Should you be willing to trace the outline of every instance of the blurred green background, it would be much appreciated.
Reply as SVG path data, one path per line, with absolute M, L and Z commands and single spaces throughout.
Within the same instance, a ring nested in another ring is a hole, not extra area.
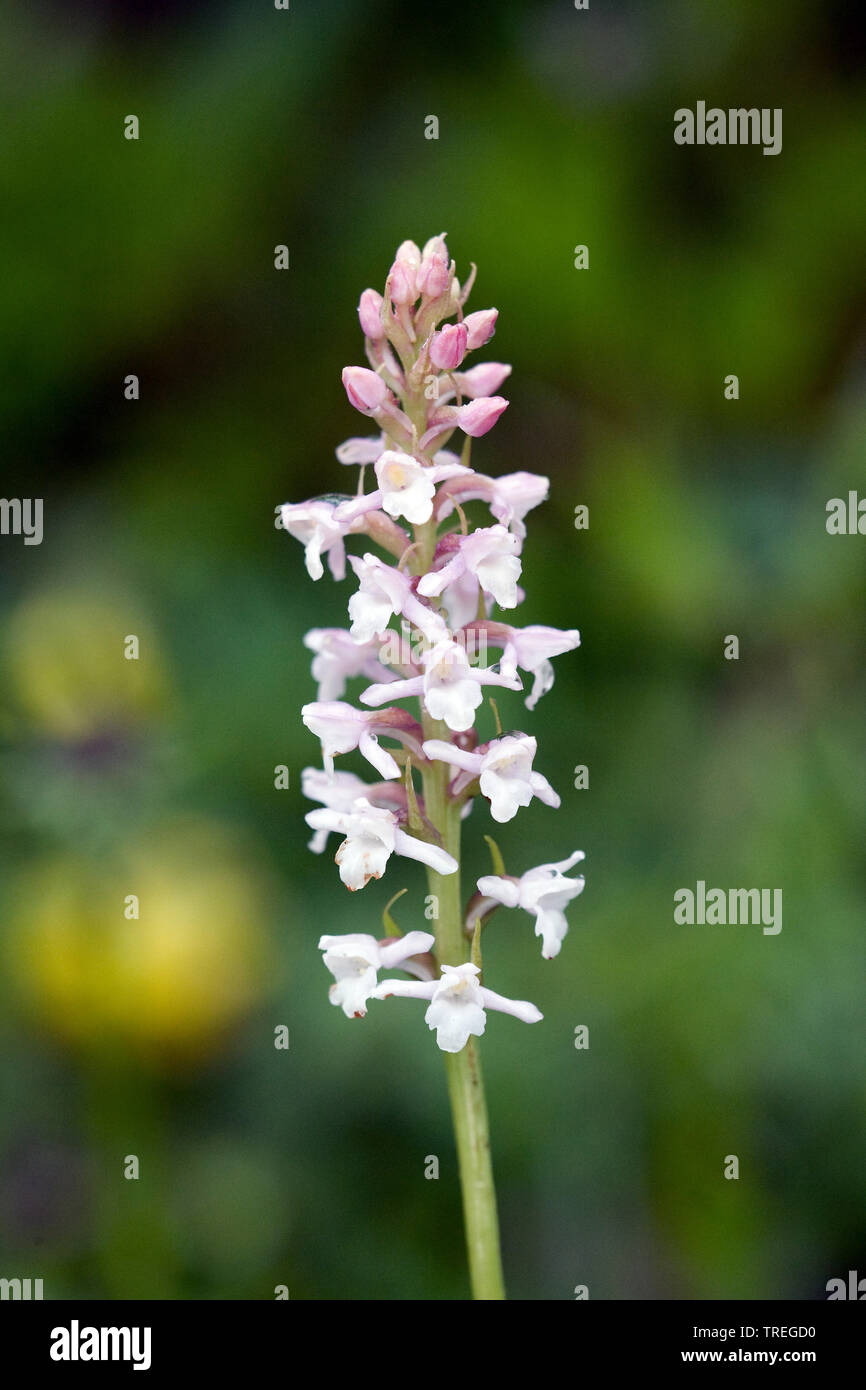
M 533 715 L 503 693 L 502 720 L 539 736 L 539 766 L 563 795 L 558 814 L 536 802 L 497 835 L 511 873 L 584 848 L 588 883 L 558 962 L 543 962 L 527 917 L 501 913 L 485 937 L 488 983 L 543 1008 L 538 1030 L 493 1015 L 483 1044 L 509 1293 L 525 1299 L 612 1298 L 823 1298 L 827 1279 L 865 1266 L 863 538 L 827 536 L 825 502 L 864 487 L 864 18 L 848 3 L 673 0 L 420 7 L 383 3 L 79 3 L 9 1 L 2 14 L 0 385 L 5 495 L 45 498 L 43 545 L 0 539 L 3 689 L 0 703 L 3 933 L 0 1148 L 0 1275 L 45 1278 L 45 1297 L 270 1298 L 279 1283 L 295 1298 L 447 1298 L 467 1295 L 460 1210 L 442 1061 L 417 1009 L 376 1006 L 354 1026 L 328 1004 L 320 931 L 378 931 L 382 905 L 401 886 L 400 925 L 423 928 L 423 875 L 406 861 L 350 899 L 329 859 L 307 854 L 299 771 L 318 757 L 298 711 L 312 693 L 305 629 L 342 622 L 351 585 L 309 581 L 298 545 L 272 526 L 275 505 L 346 486 L 333 447 L 363 427 L 339 385 L 342 365 L 363 360 L 355 307 L 365 285 L 381 286 L 398 242 L 446 231 L 460 272 L 480 266 L 471 307 L 501 309 L 491 356 L 514 364 L 508 415 L 474 450 L 475 465 L 493 474 L 527 468 L 551 475 L 552 499 L 529 518 L 522 621 L 580 627 L 583 641 Z M 676 147 L 672 112 L 696 103 L 783 108 L 784 149 Z M 784 930 L 675 926 L 672 893 L 694 883 L 784 889 Z M 489 871 L 478 806 L 465 834 L 468 873 Z M 128 633 L 140 636 L 140 661 L 121 659 Z M 740 661 L 722 659 L 727 633 L 740 636 Z M 572 788 L 575 764 L 589 765 L 590 789 Z M 141 400 L 123 399 L 127 374 L 140 376 Z M 140 117 L 139 142 L 122 138 L 128 113 Z M 588 532 L 571 524 L 578 503 L 591 508 Z M 740 400 L 723 398 L 726 374 L 739 375 Z M 139 1181 L 122 1178 L 127 1154 L 140 1157 Z M 291 788 L 274 790 L 275 765 L 290 767 Z M 423 1179 L 428 1154 L 440 1156 L 440 1181 Z M 730 1153 L 740 1156 L 739 1182 L 721 1176 Z M 590 1050 L 574 1050 L 576 1025 L 589 1025 Z M 273 269 L 278 243 L 290 247 L 290 270 Z M 589 245 L 589 270 L 573 268 L 575 245 Z M 439 141 L 423 138 L 428 113 L 440 118 Z M 290 1028 L 290 1050 L 274 1049 L 277 1025 Z M 130 893 L 140 895 L 140 920 L 123 916 Z

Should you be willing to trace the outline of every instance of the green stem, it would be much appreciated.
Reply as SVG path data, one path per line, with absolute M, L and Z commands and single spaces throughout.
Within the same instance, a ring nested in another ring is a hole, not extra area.
M 461 1052 L 445 1056 L 463 1200 L 464 1219 L 472 1293 L 475 1300 L 500 1300 L 505 1297 L 486 1103 L 476 1040 L 472 1037 Z M 459 871 L 445 876 L 428 869 L 430 892 L 438 899 L 438 917 L 435 922 L 438 964 L 459 965 L 467 959 L 463 921 Z M 442 835 L 444 848 L 460 862 L 460 808 L 449 803 L 447 788 L 449 769 L 444 763 L 435 763 L 423 775 L 426 814 Z M 448 738 L 448 729 L 424 716 L 426 738 Z

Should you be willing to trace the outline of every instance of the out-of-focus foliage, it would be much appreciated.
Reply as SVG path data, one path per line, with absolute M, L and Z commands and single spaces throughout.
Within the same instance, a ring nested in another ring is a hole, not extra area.
M 466 1294 L 459 1199 L 441 1061 L 418 1012 L 395 1001 L 352 1024 L 330 1006 L 316 942 L 321 931 L 376 931 L 388 897 L 403 928 L 423 926 L 423 877 L 394 861 L 385 880 L 349 897 L 330 860 L 307 854 L 299 772 L 317 757 L 298 710 L 312 695 L 303 631 L 342 621 L 351 585 L 310 584 L 299 548 L 273 526 L 274 506 L 346 484 L 332 450 L 358 428 L 338 376 L 362 351 L 354 308 L 364 286 L 381 283 L 398 242 L 446 231 L 461 272 L 478 262 L 474 307 L 500 307 L 493 357 L 514 363 L 508 414 L 473 453 L 483 470 L 549 472 L 552 500 L 529 518 L 522 620 L 581 628 L 582 641 L 533 715 L 503 691 L 501 717 L 539 736 L 539 765 L 564 797 L 560 813 L 536 804 L 497 834 L 510 873 L 583 847 L 588 881 L 559 960 L 543 962 L 527 918 L 503 912 L 485 933 L 485 970 L 492 987 L 539 1003 L 546 1022 L 532 1031 L 492 1016 L 483 1045 L 510 1293 L 524 1298 L 615 1297 L 822 1297 L 826 1280 L 866 1261 L 863 1004 L 863 538 L 826 535 L 825 502 L 863 484 L 864 45 L 854 6 L 769 3 L 489 4 L 445 14 L 394 4 L 99 3 L 77 10 L 47 0 L 3 9 L 0 419 L 6 444 L 5 495 L 44 497 L 43 545 L 3 536 L 0 800 L 3 936 L 0 1140 L 0 1273 L 45 1277 L 46 1296 L 268 1297 L 439 1298 Z M 697 101 L 784 109 L 784 151 L 674 146 L 673 110 Z M 783 930 L 675 926 L 672 893 L 696 883 L 784 889 Z M 465 825 L 467 877 L 489 870 L 481 805 Z M 123 1180 L 126 1154 L 140 1156 L 143 1178 Z M 722 659 L 727 633 L 740 636 L 740 661 Z M 740 1156 L 740 1181 L 723 1180 L 726 1154 Z M 126 114 L 139 115 L 140 140 L 122 138 Z M 426 1155 L 440 1156 L 440 1181 L 423 1179 Z M 291 270 L 274 270 L 275 245 L 289 246 Z M 578 503 L 591 508 L 588 532 L 571 524 Z M 590 767 L 589 790 L 573 789 L 575 765 Z M 128 374 L 140 376 L 141 400 L 123 398 Z M 439 141 L 423 139 L 427 114 L 439 115 Z M 589 1051 L 574 1050 L 576 1025 L 590 1027 Z M 139 660 L 123 659 L 126 635 L 140 637 Z M 589 270 L 574 269 L 575 245 L 589 246 Z M 722 393 L 729 372 L 740 376 L 739 401 Z

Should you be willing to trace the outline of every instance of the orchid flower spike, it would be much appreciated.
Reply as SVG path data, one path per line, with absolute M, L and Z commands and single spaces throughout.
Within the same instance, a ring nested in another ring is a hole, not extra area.
M 527 1023 L 540 1022 L 544 1015 L 530 1002 L 508 999 L 480 985 L 478 966 L 468 962 L 454 967 L 443 964 L 441 978 L 437 981 L 418 981 L 386 980 L 372 991 L 375 998 L 385 999 L 391 996 L 425 999 L 431 1001 L 424 1017 L 428 1027 L 437 1034 L 437 1044 L 442 1051 L 453 1053 L 461 1051 L 471 1036 L 483 1036 L 486 1025 L 486 1008 L 509 1014 Z
M 412 931 L 402 937 L 378 941 L 373 936 L 364 934 L 322 935 L 317 947 L 324 952 L 323 962 L 334 977 L 335 983 L 328 989 L 331 1005 L 340 1006 L 347 1018 L 363 1018 L 366 1014 L 366 1005 L 376 989 L 379 969 L 411 969 L 412 958 L 425 954 L 432 949 L 435 939 L 431 934 L 419 931 Z
M 369 1001 L 393 996 L 425 1000 L 425 1021 L 443 1052 L 468 1054 L 449 1068 L 456 1134 L 475 1297 L 502 1298 L 489 1146 L 473 1142 L 486 1123 L 481 1075 L 473 1051 L 491 1009 L 533 1024 L 543 1017 L 533 1003 L 497 995 L 481 981 L 481 924 L 498 904 L 530 913 L 546 960 L 558 955 L 567 930 L 566 906 L 584 890 L 583 875 L 567 876 L 583 852 L 511 878 L 493 841 L 494 873 L 479 878 L 466 915 L 459 892 L 461 830 L 477 798 L 486 799 L 493 822 L 506 823 L 535 800 L 559 808 L 560 796 L 535 766 L 537 738 L 521 731 L 503 732 L 494 701 L 497 735 L 489 739 L 490 717 L 483 708 L 489 687 L 522 692 L 521 673 L 533 677 L 525 705 L 531 712 L 554 683 L 553 659 L 579 647 L 579 631 L 501 621 L 494 606 L 512 613 L 524 601 L 522 552 L 528 515 L 548 497 L 549 478 L 523 470 L 495 478 L 468 466 L 510 403 L 499 393 L 512 373 L 509 363 L 470 360 L 497 330 L 497 308 L 465 312 L 477 267 L 459 275 L 443 232 L 421 243 L 402 241 L 381 287 L 362 289 L 357 309 L 367 366 L 347 365 L 341 375 L 350 406 L 371 421 L 370 434 L 346 437 L 335 450 L 340 466 L 361 469 L 349 496 L 330 494 L 279 507 L 277 524 L 304 545 L 306 571 L 317 581 L 327 565 L 336 581 L 345 578 L 347 550 L 356 585 L 348 598 L 348 626 L 313 626 L 306 636 L 318 698 L 302 706 L 303 723 L 320 742 L 322 766 L 303 769 L 302 792 L 316 806 L 305 814 L 312 852 L 322 854 L 332 834 L 340 836 L 335 858 L 341 881 L 353 893 L 382 877 L 393 854 L 425 865 L 434 931 L 383 939 L 361 933 L 322 936 L 318 945 L 333 979 L 329 999 L 349 1018 L 365 1017 Z M 376 770 L 375 780 L 335 768 L 336 757 L 357 755 Z M 365 681 L 354 704 L 345 699 L 348 681 Z M 388 906 L 382 916 L 388 930 L 397 930 Z M 485 968 L 496 963 L 484 937 Z M 382 970 L 402 970 L 404 977 L 380 978 Z M 457 430 L 467 437 L 449 449 Z M 488 644 L 499 659 L 488 665 Z
M 513 908 L 520 907 L 536 917 L 535 935 L 542 938 L 542 957 L 550 960 L 559 954 L 568 926 L 564 910 L 568 903 L 583 892 L 585 881 L 583 875 L 573 878 L 565 877 L 566 871 L 585 858 L 583 851 L 576 851 L 564 861 L 539 866 L 524 873 L 519 879 L 491 875 L 478 878 L 477 887 L 483 898 Z

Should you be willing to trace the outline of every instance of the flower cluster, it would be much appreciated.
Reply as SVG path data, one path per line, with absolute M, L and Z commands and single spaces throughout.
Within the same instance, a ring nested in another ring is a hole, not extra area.
M 579 646 L 579 633 L 535 625 L 518 628 L 492 614 L 517 609 L 525 597 L 520 585 L 527 514 L 547 497 L 549 479 L 526 471 L 490 478 L 469 466 L 471 443 L 491 429 L 509 404 L 498 392 L 512 369 L 499 361 L 466 367 L 467 356 L 486 345 L 496 331 L 497 309 L 464 312 L 476 268 L 461 285 L 442 234 L 422 247 L 408 240 L 399 247 L 382 292 L 364 290 L 358 308 L 368 366 L 346 366 L 341 377 L 351 405 L 374 423 L 376 434 L 348 439 L 335 451 L 340 465 L 360 470 L 355 491 L 281 506 L 277 524 L 303 544 L 310 578 L 346 577 L 346 541 L 357 536 L 362 547 L 348 557 L 357 585 L 348 602 L 349 629 L 316 628 L 306 635 L 318 697 L 301 710 L 305 725 L 321 742 L 323 769 L 304 770 L 303 794 L 320 805 L 305 817 L 314 834 L 309 848 L 321 854 L 332 832 L 342 837 L 335 856 L 341 880 L 353 892 L 383 875 L 392 853 L 425 863 L 433 886 L 459 872 L 459 826 L 477 795 L 487 800 L 493 820 L 507 823 L 535 797 L 555 809 L 561 798 L 535 765 L 537 739 L 522 731 L 501 732 L 483 740 L 474 727 L 488 687 L 522 691 L 521 671 L 533 678 L 525 706 L 531 711 L 553 684 L 552 658 Z M 583 853 L 510 877 L 492 840 L 495 874 L 480 878 L 457 935 L 444 929 L 400 935 L 388 916 L 388 937 L 322 935 L 319 945 L 334 980 L 329 997 L 349 1017 L 364 1017 L 369 1000 L 401 996 L 427 1000 L 426 1021 L 444 1052 L 456 1052 L 485 1030 L 485 1010 L 494 1009 L 533 1023 L 542 1017 L 533 1004 L 506 999 L 481 984 L 480 930 L 499 905 L 530 912 L 546 959 L 558 954 L 567 929 L 564 907 L 583 890 L 584 879 L 565 876 Z M 380 779 L 366 782 L 353 773 L 335 770 L 334 759 L 356 749 Z M 470 526 L 464 506 L 485 503 L 490 524 Z M 343 699 L 349 679 L 366 679 L 357 707 Z M 393 642 L 394 622 L 411 635 L 411 645 Z M 472 658 L 492 646 L 498 661 L 481 665 Z M 382 970 L 399 970 L 416 978 L 377 978 Z M 456 431 L 464 437 L 459 455 L 447 447 Z M 376 484 L 364 486 L 370 467 Z

